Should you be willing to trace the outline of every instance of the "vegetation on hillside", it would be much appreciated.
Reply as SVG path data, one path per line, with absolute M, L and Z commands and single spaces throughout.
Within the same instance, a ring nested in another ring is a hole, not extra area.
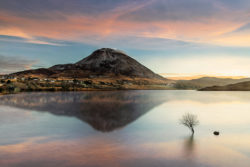
M 208 87 L 200 89 L 200 91 L 250 91 L 250 81 L 246 81 L 248 82 L 242 82 L 234 84 L 230 84 L 225 86 L 216 86 Z
M 182 80 L 176 81 L 175 85 L 174 83 L 174 88 L 179 89 L 187 89 L 196 90 L 201 89 L 206 87 L 217 86 L 224 86 L 229 84 L 233 84 L 246 81 L 250 81 L 250 78 L 237 79 L 225 78 L 208 77 L 204 77 L 202 78 L 190 80 Z
M 126 78 L 121 79 L 115 78 L 110 79 L 106 78 L 90 79 L 89 78 L 83 79 L 46 79 L 32 78 L 34 79 L 29 79 L 21 80 L 23 79 L 9 80 L 0 80 L 0 93 L 5 94 L 22 92 L 33 91 L 72 91 L 95 90 L 109 90 L 132 89 L 169 89 L 169 86 L 167 84 L 156 82 L 155 83 L 151 80 L 139 78 L 134 79 Z

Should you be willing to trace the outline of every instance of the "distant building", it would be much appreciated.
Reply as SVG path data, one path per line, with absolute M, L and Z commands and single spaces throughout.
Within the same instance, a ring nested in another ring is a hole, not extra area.
M 5 79 L 15 80 L 18 79 L 14 76 L 8 75 L 9 76 L 5 76 Z
M 25 81 L 26 79 L 27 78 L 23 77 L 19 79 L 22 81 Z
M 8 79 L 8 76 L 4 75 L 0 75 L 0 79 Z

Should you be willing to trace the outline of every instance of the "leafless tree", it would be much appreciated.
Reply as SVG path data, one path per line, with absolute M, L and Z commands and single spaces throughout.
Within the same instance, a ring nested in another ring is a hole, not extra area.
M 193 135 L 194 133 L 194 127 L 198 125 L 199 123 L 199 122 L 196 115 L 195 115 L 188 113 L 184 115 L 183 115 L 180 121 L 181 124 L 189 128 L 192 132 Z

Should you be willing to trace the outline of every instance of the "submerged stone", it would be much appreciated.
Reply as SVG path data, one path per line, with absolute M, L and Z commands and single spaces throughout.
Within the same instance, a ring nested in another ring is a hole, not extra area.
M 217 136 L 221 133 L 217 131 L 214 131 L 213 134 Z

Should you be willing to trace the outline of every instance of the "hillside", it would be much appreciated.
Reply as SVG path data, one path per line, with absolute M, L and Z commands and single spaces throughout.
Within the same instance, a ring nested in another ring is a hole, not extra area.
M 24 71 L 12 74 L 12 75 L 19 76 L 35 75 L 52 78 L 64 77 L 69 78 L 92 78 L 97 77 L 101 78 L 114 77 L 119 77 L 142 78 L 155 79 L 162 80 L 166 80 L 166 79 L 155 73 L 124 53 L 120 51 L 108 48 L 103 48 L 93 52 L 91 55 L 73 64 L 66 64 L 56 65 L 47 69 L 44 68 L 33 70 Z
M 216 86 L 208 87 L 200 89 L 200 91 L 250 91 L 250 81 L 245 81 L 247 82 L 242 82 L 234 84 L 230 84 L 225 86 Z
M 237 79 L 225 78 L 207 77 L 202 77 L 202 78 L 190 80 L 180 80 L 175 82 L 174 87 L 177 89 L 201 89 L 206 87 L 217 86 L 224 86 L 229 84 L 233 84 L 241 82 L 250 81 L 250 78 Z
M 6 76 L 7 79 L 1 89 L 2 92 L 19 91 L 62 91 L 70 90 L 68 91 L 76 90 L 80 91 L 83 90 L 94 90 L 103 89 L 107 90 L 122 89 L 172 89 L 170 85 L 171 81 L 155 73 L 149 69 L 121 51 L 108 48 L 103 48 L 93 52 L 92 54 L 81 60 L 73 64 L 63 64 L 55 65 L 49 68 L 44 68 L 28 70 L 15 73 Z M 11 83 L 7 83 L 8 78 L 17 78 Z

